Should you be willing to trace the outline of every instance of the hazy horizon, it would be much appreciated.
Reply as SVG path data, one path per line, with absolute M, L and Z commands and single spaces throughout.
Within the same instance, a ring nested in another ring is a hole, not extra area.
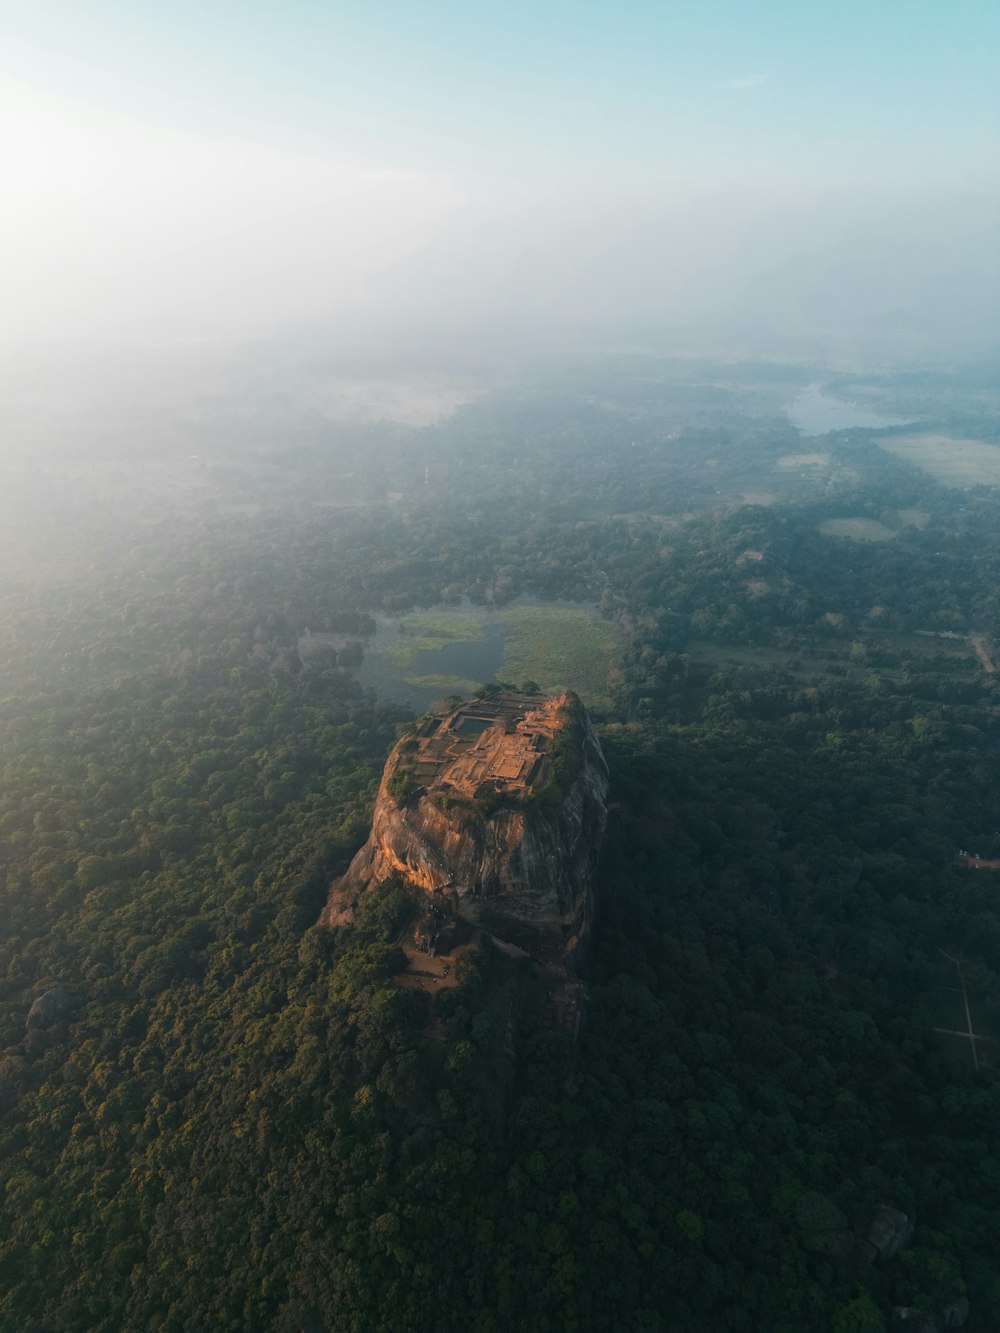
M 9 131 L 0 154 L 5 310 L 0 342 L 8 351 L 43 344 L 180 345 L 321 336 L 371 351 L 654 342 L 775 353 L 854 344 L 888 359 L 991 349 L 1000 339 L 998 105 L 993 81 L 1000 53 L 1000 19 L 990 5 L 894 5 L 821 14 L 788 4 L 630 5 L 613 13 L 596 6 L 516 5 L 493 17 L 483 7 L 298 3 L 279 11 L 184 4 L 152 14 L 114 3 L 7 5 L 0 102 Z

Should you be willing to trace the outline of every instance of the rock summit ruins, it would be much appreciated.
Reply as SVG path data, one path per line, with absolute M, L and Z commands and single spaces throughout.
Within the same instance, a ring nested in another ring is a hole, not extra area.
M 606 824 L 607 766 L 582 702 L 571 691 L 550 697 L 501 689 L 430 713 L 396 744 L 386 763 L 368 839 L 342 878 L 334 882 L 320 924 L 337 925 L 351 922 L 357 897 L 392 881 L 401 882 L 442 920 L 457 919 L 488 931 L 497 942 L 521 949 L 538 959 L 576 961 L 585 947 L 593 911 L 594 871 Z

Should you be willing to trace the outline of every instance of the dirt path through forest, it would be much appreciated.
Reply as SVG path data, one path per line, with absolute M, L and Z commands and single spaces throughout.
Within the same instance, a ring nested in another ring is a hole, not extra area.
M 989 641 L 984 634 L 970 634 L 969 639 L 986 673 L 994 673 L 995 669 L 989 650 Z

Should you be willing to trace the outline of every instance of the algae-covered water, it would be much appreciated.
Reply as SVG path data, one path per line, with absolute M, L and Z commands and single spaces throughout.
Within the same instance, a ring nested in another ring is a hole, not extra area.
M 611 674 L 623 642 L 619 626 L 601 617 L 594 606 L 582 603 L 521 598 L 501 608 L 469 604 L 443 604 L 397 616 L 376 614 L 376 633 L 364 642 L 364 656 L 357 674 L 362 684 L 375 689 L 382 697 L 408 704 L 418 710 L 426 709 L 450 694 L 466 695 L 483 683 L 505 681 L 520 685 L 532 680 L 548 693 L 565 688 L 575 689 L 589 706 L 607 703 L 612 687 Z

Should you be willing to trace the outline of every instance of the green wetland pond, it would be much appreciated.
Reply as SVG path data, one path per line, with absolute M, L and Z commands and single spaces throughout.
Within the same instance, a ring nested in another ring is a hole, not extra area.
M 602 618 L 594 606 L 582 603 L 521 598 L 502 607 L 441 604 L 400 616 L 376 615 L 377 632 L 364 642 L 364 656 L 358 672 L 359 679 L 384 697 L 419 708 L 428 707 L 450 693 L 467 693 L 480 684 L 494 680 L 535 681 L 546 691 L 572 687 L 590 704 L 600 705 L 608 698 L 609 676 L 621 648 L 622 634 L 614 623 Z

